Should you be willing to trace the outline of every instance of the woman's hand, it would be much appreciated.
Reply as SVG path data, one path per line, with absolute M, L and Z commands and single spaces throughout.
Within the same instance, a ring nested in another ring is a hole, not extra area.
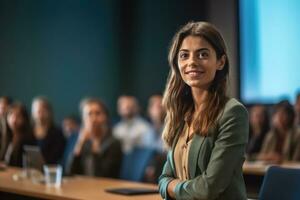
M 181 182 L 180 181 L 179 179 L 175 179 L 171 181 L 168 185 L 167 191 L 169 196 L 174 199 L 175 197 L 175 191 L 174 193 L 176 185 Z

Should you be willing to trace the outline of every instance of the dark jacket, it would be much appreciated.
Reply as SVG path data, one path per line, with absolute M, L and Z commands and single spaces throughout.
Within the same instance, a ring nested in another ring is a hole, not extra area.
M 87 158 L 92 158 L 93 167 L 94 171 L 93 176 L 104 177 L 118 178 L 121 166 L 122 156 L 122 152 L 121 145 L 120 141 L 116 139 L 111 135 L 103 139 L 99 152 L 93 153 L 91 149 L 91 141 L 85 141 L 82 148 L 80 155 L 74 157 L 71 170 L 71 174 L 81 174 L 86 175 L 85 170 L 87 163 Z
M 49 164 L 58 164 L 62 158 L 64 150 L 65 144 L 65 139 L 62 132 L 59 128 L 57 128 L 54 126 L 52 126 L 48 131 L 45 137 L 45 138 L 37 140 L 38 146 L 40 147 L 41 151 L 46 163 Z
M 24 146 L 27 145 L 36 145 L 36 141 L 32 133 L 32 132 L 28 133 L 24 133 L 24 136 L 21 137 L 18 143 L 13 146 L 12 142 L 9 143 L 5 156 L 5 161 L 7 165 L 18 167 L 23 167 L 23 162 Z

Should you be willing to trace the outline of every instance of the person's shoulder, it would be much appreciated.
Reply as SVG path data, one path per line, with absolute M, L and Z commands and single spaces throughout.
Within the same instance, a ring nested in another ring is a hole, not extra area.
M 120 121 L 116 123 L 112 128 L 114 133 L 117 132 L 122 131 L 122 130 L 126 125 L 127 124 L 123 121 Z
M 144 118 L 140 116 L 136 116 L 138 117 L 134 118 L 136 124 L 144 128 L 148 128 L 147 129 L 151 127 L 151 124 Z
M 248 112 L 244 105 L 236 99 L 234 98 L 230 98 L 226 103 L 220 117 L 221 122 L 223 120 L 221 119 L 226 119 L 234 117 L 234 118 L 238 117 L 242 117 L 243 118 L 248 119 Z
M 230 98 L 226 103 L 224 109 L 224 113 L 231 113 L 240 114 L 238 113 L 248 114 L 248 112 L 244 105 L 236 99 L 234 98 Z
M 267 132 L 264 140 L 269 141 L 273 139 L 275 139 L 275 134 L 273 130 L 271 130 Z
M 234 98 L 229 98 L 226 103 L 225 105 L 225 109 L 223 110 L 238 109 L 239 109 L 247 111 L 245 107 L 241 102 Z

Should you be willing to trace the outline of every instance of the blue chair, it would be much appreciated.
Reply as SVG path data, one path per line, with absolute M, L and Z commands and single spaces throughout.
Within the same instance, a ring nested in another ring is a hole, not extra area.
M 145 170 L 150 161 L 153 157 L 155 154 L 155 150 L 150 148 L 135 147 L 130 153 L 124 155 L 123 157 L 121 170 L 120 174 L 120 178 L 123 179 L 133 181 L 142 181 L 144 176 Z
M 259 195 L 259 200 L 300 200 L 300 169 L 284 168 L 275 166 L 271 166 L 267 171 L 263 181 L 262 187 L 261 187 Z

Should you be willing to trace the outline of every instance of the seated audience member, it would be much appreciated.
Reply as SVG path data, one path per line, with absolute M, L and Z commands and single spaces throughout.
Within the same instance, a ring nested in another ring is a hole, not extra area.
M 294 126 L 294 122 L 295 114 L 292 106 L 287 101 L 283 101 L 275 106 L 275 111 L 272 117 L 272 127 L 271 131 L 267 134 L 263 143 L 263 146 L 258 157 L 259 160 L 263 160 L 269 162 L 279 163 L 285 161 L 299 161 L 296 155 L 296 149 L 299 145 L 300 139 L 299 134 Z
M 154 148 L 156 150 L 156 154 L 155 155 L 146 168 L 145 172 L 144 181 L 146 182 L 157 183 L 158 178 L 160 175 L 162 171 L 162 169 L 166 159 L 166 150 L 163 143 L 161 134 L 164 126 L 164 122 L 165 112 L 162 105 L 162 96 L 159 94 L 155 94 L 150 97 L 148 103 L 148 115 L 150 119 L 152 129 L 146 134 L 144 138 L 146 147 L 150 148 Z
M 0 161 L 3 161 L 4 159 L 5 154 L 7 150 L 8 145 L 10 142 L 11 137 L 9 134 L 7 124 L 7 112 L 12 101 L 9 97 L 5 96 L 1 96 L 3 97 L 0 97 Z
M 145 134 L 151 129 L 150 124 L 139 115 L 139 107 L 138 102 L 136 98 L 132 96 L 120 96 L 118 100 L 118 112 L 121 117 L 121 121 L 116 124 L 113 130 L 114 136 L 121 141 L 122 145 L 123 153 L 126 154 L 132 151 L 136 147 L 145 147 L 144 140 Z
M 53 116 L 52 108 L 50 104 L 46 98 L 42 97 L 38 97 L 33 100 L 32 105 L 32 113 L 33 125 L 34 135 L 37 141 L 37 143 L 40 148 L 46 163 L 49 164 L 55 164 L 59 163 L 64 151 L 65 143 L 65 139 L 62 132 L 59 128 L 55 126 Z
M 297 95 L 296 100 L 294 107 L 296 116 L 295 121 L 296 126 L 298 129 L 299 131 L 300 129 L 300 91 Z
M 144 138 L 144 142 L 146 147 L 148 147 L 153 148 L 159 152 L 163 152 L 164 150 L 164 146 L 161 134 L 164 126 L 164 122 L 165 112 L 162 106 L 162 96 L 157 94 L 158 95 L 153 95 L 149 98 L 148 107 L 148 114 L 151 124 L 151 128 L 146 134 Z
M 246 152 L 249 159 L 259 153 L 261 149 L 263 141 L 266 135 L 270 128 L 269 127 L 269 118 L 267 110 L 265 106 L 261 105 L 254 105 L 250 110 L 250 122 L 249 141 L 248 143 Z
M 65 148 L 61 162 L 63 169 L 65 175 L 70 175 L 71 166 L 71 162 L 72 162 L 74 148 L 78 138 L 79 134 L 79 120 L 74 116 L 70 116 L 72 115 L 68 116 L 63 119 L 62 126 L 63 132 L 66 139 L 66 144 Z
M 62 126 L 63 133 L 65 137 L 65 138 L 69 138 L 71 136 L 75 133 L 78 133 L 79 131 L 80 125 L 79 120 L 74 116 L 70 115 L 68 116 L 67 116 L 63 119 Z
M 80 135 L 74 150 L 74 155 L 71 173 L 76 174 L 82 174 L 92 176 L 96 176 L 118 178 L 120 170 L 122 158 L 122 154 L 121 145 L 119 141 L 112 136 L 111 132 L 111 128 L 108 110 L 102 101 L 98 99 L 93 98 L 89 98 L 82 101 L 80 105 L 82 116 L 82 127 L 80 131 Z
M 22 167 L 22 156 L 24 151 L 23 150 L 24 145 L 33 145 L 36 143 L 35 142 L 30 121 L 30 117 L 24 105 L 20 103 L 13 103 L 9 109 L 7 117 L 8 125 L 8 127 L 11 133 L 12 137 L 12 138 L 5 155 L 5 160 L 6 164 L 13 166 Z

